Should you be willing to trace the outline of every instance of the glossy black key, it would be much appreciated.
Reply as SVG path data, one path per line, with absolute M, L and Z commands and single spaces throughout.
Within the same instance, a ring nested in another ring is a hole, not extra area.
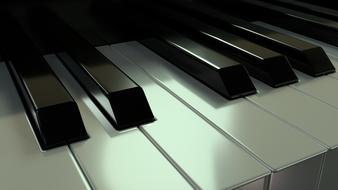
M 256 90 L 252 83 L 244 66 L 239 63 L 220 54 L 206 47 L 180 35 L 171 35 L 167 33 L 161 37 L 163 37 L 164 41 L 154 38 L 146 39 L 141 41 L 141 43 L 186 72 L 197 79 L 223 96 L 229 99 L 237 98 L 256 93 Z
M 330 8 L 323 7 L 305 2 L 296 1 L 292 0 L 276 0 L 274 1 L 268 1 L 271 3 L 282 6 L 299 11 L 305 12 L 310 14 L 334 20 L 338 21 L 338 11 Z M 267 0 L 263 0 L 265 1 Z
M 89 137 L 83 124 L 77 105 L 56 77 L 42 57 L 38 53 L 29 38 L 23 33 L 21 28 L 15 24 L 13 19 L 7 15 L 1 15 L 0 20 L 7 25 L 1 29 L 3 33 L 0 38 L 2 49 L 6 57 L 8 69 L 15 84 L 25 107 L 27 115 L 30 121 L 33 130 L 37 138 L 41 148 L 45 150 L 85 139 Z
M 257 0 L 241 0 L 238 2 L 242 3 L 236 9 L 237 11 L 243 8 L 246 10 L 256 10 L 254 11 L 244 11 L 247 17 L 254 17 L 265 22 L 299 33 L 303 34 L 336 46 L 338 45 L 338 38 L 336 37 L 338 34 L 338 22 L 298 11 L 293 10 L 279 6 Z
M 46 28 L 51 29 L 48 31 L 49 37 L 57 40 L 58 45 L 66 51 L 66 53 L 59 53 L 58 56 L 94 102 L 106 117 L 113 125 L 116 130 L 121 131 L 151 122 L 155 120 L 145 95 L 141 87 L 138 85 L 95 48 L 85 40 L 78 35 L 68 26 L 60 20 L 52 15 L 47 15 L 54 22 Z
M 181 2 L 172 8 L 177 10 L 177 9 L 195 16 L 199 19 L 212 24 L 220 28 L 223 28 L 243 37 L 249 40 L 287 56 L 293 68 L 295 68 L 305 73 L 315 77 L 335 72 L 335 69 L 328 57 L 321 47 L 309 43 L 298 39 L 294 37 L 277 32 L 231 16 L 223 13 L 219 11 L 197 3 L 185 3 Z
M 202 43 L 206 43 L 210 47 L 216 49 L 227 56 L 236 56 L 240 62 L 244 64 L 248 70 L 250 75 L 268 84 L 273 87 L 278 87 L 297 82 L 298 79 L 290 66 L 286 57 L 280 54 L 258 45 L 238 36 L 201 22 L 191 17 L 160 6 L 157 6 L 152 9 L 163 22 L 168 18 L 169 25 L 193 36 L 195 36 L 194 41 L 203 38 Z

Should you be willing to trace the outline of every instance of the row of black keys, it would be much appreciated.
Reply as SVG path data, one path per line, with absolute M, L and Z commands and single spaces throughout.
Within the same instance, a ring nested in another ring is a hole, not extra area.
M 171 3 L 158 5 L 153 3 L 140 6 L 126 5 L 126 21 L 137 26 L 142 23 L 139 29 L 154 36 L 150 38 L 141 39 L 140 42 L 228 99 L 235 99 L 257 92 L 247 73 L 273 87 L 277 87 L 297 82 L 297 78 L 289 63 L 295 68 L 312 76 L 319 76 L 336 71 L 329 59 L 321 48 L 289 36 L 277 33 L 242 20 L 225 14 L 218 10 L 196 3 Z M 86 131 L 76 104 L 55 75 L 39 52 L 30 37 L 11 14 L 6 11 L 1 13 L 0 20 L 5 26 L 0 36 L 1 44 L 1 51 L 14 81 L 22 98 L 33 128 L 42 149 L 48 149 L 80 140 L 88 138 Z M 48 36 L 45 40 L 57 46 L 63 51 L 56 54 L 102 112 L 117 130 L 123 130 L 154 121 L 154 117 L 148 103 L 144 93 L 137 83 L 127 76 L 63 21 L 53 14 L 52 11 L 44 10 L 37 13 L 33 17 L 34 21 L 43 27 L 42 36 Z M 322 29 L 314 24 L 310 26 L 315 28 Z M 20 42 L 18 46 L 14 41 Z

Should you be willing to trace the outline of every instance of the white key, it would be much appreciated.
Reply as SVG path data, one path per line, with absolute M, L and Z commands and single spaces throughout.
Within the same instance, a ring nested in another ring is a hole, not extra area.
M 325 77 L 321 77 L 317 79 L 307 80 L 303 83 L 301 82 L 296 88 L 304 93 L 303 94 L 295 92 L 289 89 L 282 91 L 292 98 L 288 98 L 284 101 L 289 101 L 292 106 L 292 112 L 287 112 L 285 106 L 277 105 L 275 104 L 268 108 L 267 109 L 271 110 L 282 117 L 294 123 L 308 133 L 314 136 L 329 146 L 331 150 L 326 156 L 322 177 L 319 190 L 325 190 L 338 187 L 338 182 L 336 179 L 338 171 L 338 165 L 336 161 L 338 157 L 338 139 L 335 134 L 338 130 L 337 125 L 338 121 L 337 108 L 337 85 L 338 73 L 334 73 Z M 337 47 L 325 43 L 302 35 L 298 34 L 261 22 L 255 22 L 262 26 L 276 31 L 294 36 L 298 38 L 322 47 L 328 55 L 335 67 L 338 68 L 338 58 Z M 263 98 L 260 103 L 263 105 L 268 105 L 270 100 L 267 100 L 273 97 L 269 96 Z M 276 103 L 283 101 L 280 95 L 277 96 L 273 95 Z M 319 101 L 315 101 L 311 98 L 309 96 L 313 97 Z M 333 107 L 331 108 L 323 103 L 329 104 Z M 270 94 L 278 94 L 275 92 L 270 92 Z M 297 118 L 292 114 L 297 114 Z M 306 96 L 304 94 L 310 95 Z
M 44 190 L 57 190 L 61 189 L 66 190 L 78 190 L 91 189 L 67 146 L 52 149 L 46 152 L 41 152 L 27 119 L 25 112 L 11 78 L 4 64 L 1 61 L 0 66 L 0 153 L 0 189 L 12 190 L 21 189 Z
M 58 58 L 54 55 L 48 55 L 44 57 L 65 84 L 66 87 L 75 98 L 80 110 L 87 131 L 90 137 L 88 140 L 70 145 L 71 148 L 90 181 L 95 189 L 142 189 L 146 190 L 171 189 L 191 189 L 191 186 L 184 179 L 166 159 L 139 130 L 134 130 L 119 134 L 108 133 L 100 121 L 93 115 L 92 111 L 98 111 L 94 104 L 90 107 L 90 102 L 81 88 L 66 70 Z
M 242 147 L 249 151 L 258 159 L 275 172 L 285 169 L 290 166 L 309 158 L 317 156 L 326 151 L 325 148 L 301 132 L 292 128 L 287 124 L 270 115 L 244 99 L 229 102 L 183 72 L 162 59 L 136 42 L 132 42 L 121 44 L 113 45 L 112 48 L 127 57 L 131 62 L 136 63 L 142 67 L 148 74 L 154 76 L 153 80 L 157 80 L 164 88 L 173 93 L 199 114 L 202 118 L 206 118 L 213 125 L 215 129 L 240 143 Z M 319 160 L 316 167 L 320 166 Z M 123 69 L 127 72 L 129 69 Z M 121 67 L 125 66 L 126 64 L 121 65 Z
M 141 85 L 145 92 L 154 114 L 158 120 L 154 123 L 144 127 L 146 131 L 159 145 L 177 164 L 180 169 L 190 176 L 199 188 L 204 189 L 232 189 L 243 185 L 249 183 L 247 186 L 242 187 L 243 190 L 252 188 L 256 190 L 263 189 L 264 183 L 263 177 L 270 173 L 268 169 L 264 167 L 257 161 L 230 140 L 226 138 L 211 127 L 206 121 L 199 117 L 184 105 L 153 81 L 125 58 L 121 55 L 108 47 L 101 47 L 100 50 L 113 62 L 120 67 L 123 71 L 140 85 Z M 261 179 L 255 184 L 250 183 L 256 179 Z

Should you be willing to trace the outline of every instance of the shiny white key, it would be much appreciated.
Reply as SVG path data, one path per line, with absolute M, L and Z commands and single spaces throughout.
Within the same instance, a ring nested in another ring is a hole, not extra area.
M 296 104 L 289 103 L 293 105 L 291 113 L 297 114 L 300 110 L 299 118 L 294 118 L 289 115 L 288 119 L 292 120 L 300 125 L 306 132 L 311 134 L 323 142 L 330 146 L 331 150 L 327 153 L 321 181 L 320 183 L 319 190 L 325 190 L 338 187 L 338 182 L 336 179 L 338 171 L 338 164 L 336 161 L 338 157 L 338 142 L 335 133 L 337 133 L 337 108 L 335 111 L 337 100 L 337 83 L 326 78 L 330 77 L 333 79 L 338 79 L 338 73 L 334 73 L 322 78 L 314 81 L 313 85 L 311 80 L 305 83 L 304 87 L 301 89 L 304 93 L 315 98 L 319 101 L 317 102 L 307 104 L 308 96 L 299 102 L 303 95 L 298 94 L 294 96 L 292 101 L 296 103 Z M 335 67 L 338 68 L 338 48 L 320 41 L 298 34 L 261 22 L 255 22 L 264 27 L 297 37 L 298 38 L 304 40 L 322 47 L 328 55 Z M 334 107 L 331 109 L 326 107 L 322 102 L 329 104 Z M 273 107 L 283 109 L 276 112 L 277 114 L 285 108 L 284 106 L 280 107 L 275 105 Z M 275 96 L 277 102 L 282 100 Z M 303 103 L 303 110 L 299 107 Z M 302 88 L 302 83 L 298 85 Z M 324 92 L 319 92 L 319 90 L 324 90 Z M 283 116 L 285 118 L 286 111 Z
M 263 162 L 272 170 L 276 172 L 307 159 L 320 154 L 326 150 L 325 148 L 301 132 L 292 128 L 287 124 L 281 121 L 244 99 L 241 99 L 229 102 L 180 70 L 165 61 L 141 45 L 135 42 L 113 45 L 112 49 L 118 51 L 126 57 L 132 62 L 136 63 L 144 69 L 148 75 L 152 75 L 154 79 L 161 83 L 162 87 L 173 93 L 183 101 L 184 101 L 203 118 L 207 118 L 217 130 L 224 134 L 228 135 L 240 143 L 242 147 L 254 154 L 256 158 Z M 321 163 L 317 163 L 318 168 Z
M 89 109 L 90 101 L 83 91 L 62 65 L 59 59 L 54 55 L 48 55 L 44 57 L 65 84 L 66 87 L 75 98 L 80 110 L 87 131 L 90 137 L 88 140 L 70 145 L 71 148 L 90 181 L 95 189 L 138 189 L 151 190 L 166 189 L 170 190 L 175 189 L 191 189 L 191 187 L 184 179 L 166 159 L 139 130 L 134 130 L 119 134 L 108 133 L 98 119 L 93 115 L 92 111 L 97 111 L 93 103 Z
M 56 148 L 45 152 L 41 152 L 29 124 L 17 92 L 6 68 L 4 63 L 0 63 L 0 150 L 0 189 L 13 190 L 19 189 L 50 190 L 78 190 L 91 189 L 67 146 Z
M 108 47 L 102 47 L 98 49 L 123 70 L 130 77 L 141 85 L 145 92 L 148 100 L 155 115 L 158 120 L 152 124 L 144 127 L 146 131 L 168 154 L 178 165 L 183 170 L 184 170 L 201 189 L 232 189 L 248 183 L 242 189 L 249 189 L 255 186 L 254 190 L 263 189 L 264 183 L 263 177 L 270 173 L 268 169 L 264 167 L 257 161 L 230 140 L 226 138 L 211 127 L 206 121 L 199 117 L 184 105 L 153 81 L 138 68 L 129 62 L 125 57 Z M 254 185 L 250 184 L 256 179 L 261 179 Z

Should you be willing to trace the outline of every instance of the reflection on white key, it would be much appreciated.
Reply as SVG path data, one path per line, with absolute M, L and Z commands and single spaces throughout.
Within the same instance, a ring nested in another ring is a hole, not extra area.
M 157 119 L 154 123 L 144 127 L 146 131 L 172 159 L 176 162 L 180 169 L 187 173 L 198 186 L 203 189 L 230 189 L 245 185 L 240 188 L 247 190 L 254 187 L 254 190 L 259 190 L 263 189 L 264 183 L 264 176 L 268 175 L 270 171 L 262 165 L 238 146 L 230 140 L 226 138 L 211 127 L 206 121 L 199 117 L 173 96 L 159 86 L 125 58 L 121 55 L 108 47 L 101 47 L 100 50 L 129 76 L 140 84 L 144 90 L 153 111 Z M 250 183 L 257 179 L 258 181 Z
M 25 112 L 13 83 L 4 64 L 0 62 L 0 139 L 0 189 L 26 189 L 43 190 L 47 189 L 52 190 L 67 189 L 76 190 L 90 189 L 90 188 L 67 146 L 56 148 L 45 152 L 41 152 L 26 117 Z
M 338 181 L 336 180 L 338 171 L 338 163 L 335 161 L 338 157 L 338 141 L 336 135 L 338 131 L 337 124 L 337 85 L 338 73 L 336 72 L 325 77 L 311 80 L 306 79 L 303 86 L 302 81 L 296 88 L 303 93 L 303 95 L 293 92 L 289 88 L 283 92 L 287 93 L 291 92 L 294 93 L 289 100 L 295 103 L 289 103 L 292 107 L 292 112 L 287 112 L 294 115 L 288 115 L 284 106 L 280 107 L 277 105 L 273 105 L 274 108 L 280 108 L 274 111 L 277 115 L 284 111 L 282 118 L 283 117 L 291 122 L 295 123 L 306 132 L 309 133 L 328 145 L 332 149 L 328 153 L 325 160 L 325 164 L 320 185 L 319 190 L 325 190 L 338 187 Z M 259 25 L 282 33 L 291 35 L 322 47 L 328 55 L 336 69 L 338 68 L 338 48 L 320 41 L 277 27 L 261 22 L 255 22 Z M 304 94 L 306 94 L 319 101 L 314 101 L 309 97 Z M 278 101 L 283 101 L 276 96 L 274 99 Z M 332 108 L 327 108 L 328 105 L 323 104 L 328 104 L 332 106 Z M 264 104 L 268 104 L 266 101 Z
M 152 75 L 153 79 L 165 89 L 175 94 L 177 98 L 184 102 L 203 118 L 209 121 L 214 127 L 218 131 L 224 135 L 237 141 L 241 146 L 249 151 L 259 160 L 276 173 L 274 179 L 279 179 L 277 173 L 282 173 L 282 171 L 297 172 L 304 174 L 303 178 L 309 177 L 311 183 L 304 183 L 309 186 L 302 186 L 308 189 L 314 189 L 316 185 L 316 179 L 319 172 L 321 153 L 326 152 L 325 148 L 306 135 L 274 117 L 251 103 L 243 99 L 232 101 L 228 101 L 204 86 L 185 73 L 168 63 L 136 42 L 132 42 L 114 45 L 111 47 L 122 54 L 132 62 L 134 66 L 140 70 L 144 69 L 148 75 Z M 289 167 L 312 157 L 316 160 L 312 167 L 308 167 L 313 171 L 305 170 L 309 165 L 305 166 L 301 164 L 299 168 Z M 289 179 L 285 179 L 285 183 L 280 187 L 288 187 L 294 183 Z M 126 63 L 120 65 L 121 68 L 125 67 Z M 126 72 L 131 69 L 125 68 Z M 119 55 L 114 55 L 113 59 Z M 298 186 L 293 186 L 294 190 Z M 141 69 L 136 65 L 142 66 Z
M 88 140 L 77 143 L 71 145 L 71 148 L 95 190 L 96 189 L 108 190 L 113 189 L 138 189 L 151 190 L 166 189 L 170 190 L 175 189 L 180 190 L 191 189 L 191 186 L 184 179 L 166 159 L 138 129 L 119 134 L 111 131 L 107 132 L 106 126 L 102 126 L 102 123 L 94 115 L 88 103 L 85 103 L 88 98 L 85 93 L 67 71 L 58 58 L 54 55 L 48 55 L 44 57 L 59 77 L 64 82 L 66 87 L 74 97 L 78 105 L 87 131 L 90 137 Z

